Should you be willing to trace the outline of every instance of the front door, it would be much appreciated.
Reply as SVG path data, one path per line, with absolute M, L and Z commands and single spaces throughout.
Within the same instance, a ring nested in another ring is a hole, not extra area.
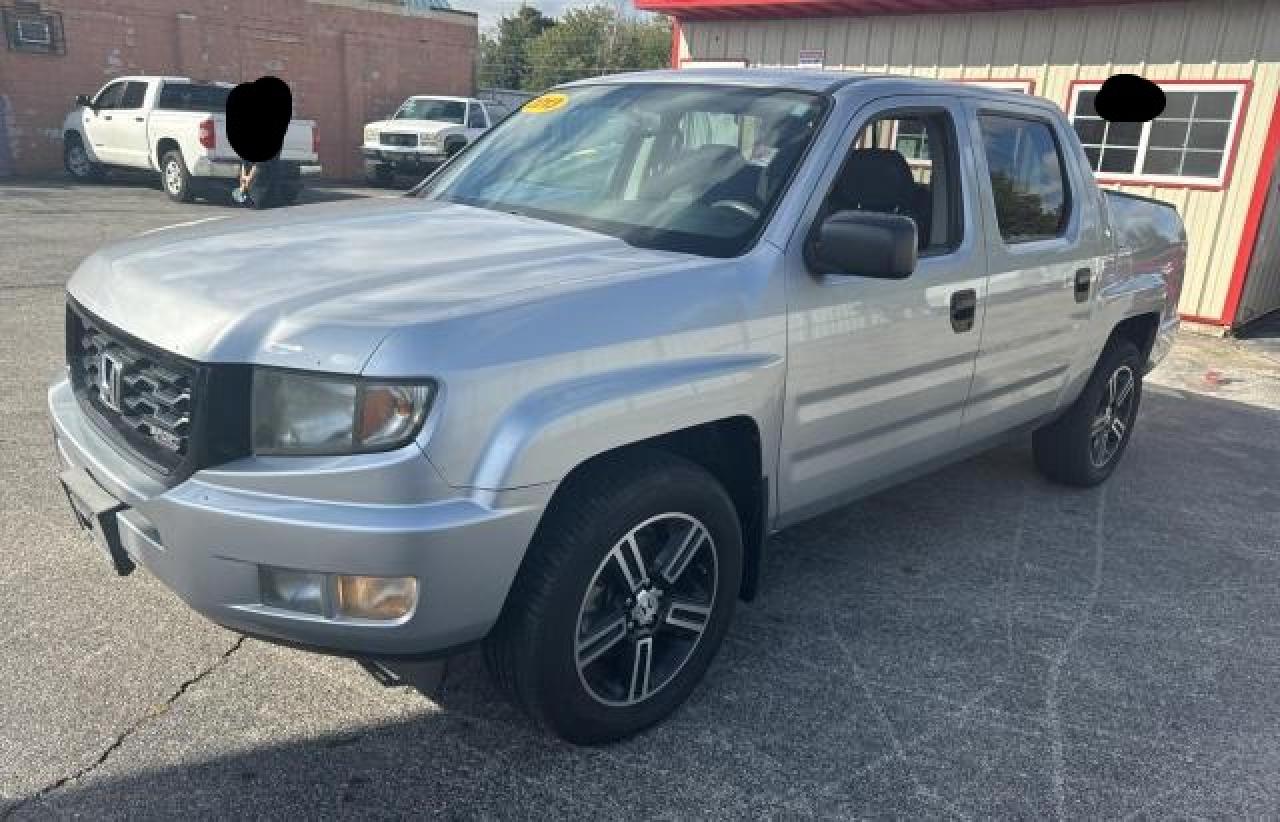
M 832 160 L 831 185 L 811 203 L 793 246 L 803 246 L 810 225 L 839 210 L 886 211 L 911 217 L 918 226 L 920 259 L 912 276 L 897 281 L 816 271 L 804 260 L 803 247 L 788 250 L 788 368 L 779 479 L 780 512 L 784 523 L 888 484 L 954 449 L 978 351 L 986 289 L 986 264 L 972 152 L 960 149 L 972 141 L 962 106 L 944 97 L 913 96 L 878 100 L 858 113 L 845 136 L 845 156 Z
M 98 162 L 110 164 L 117 162 L 114 141 L 115 118 L 127 86 L 127 81 L 115 81 L 102 88 L 96 96 L 92 107 L 83 107 L 80 112 L 82 127 L 90 154 Z

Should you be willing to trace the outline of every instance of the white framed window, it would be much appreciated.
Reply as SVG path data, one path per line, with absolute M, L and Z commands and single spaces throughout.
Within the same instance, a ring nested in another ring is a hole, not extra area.
M 33 45 L 48 46 L 52 43 L 51 27 L 47 22 L 39 21 L 26 21 L 18 20 L 16 24 L 16 38 L 20 43 Z
M 1107 122 L 1099 117 L 1094 104 L 1101 83 L 1081 83 L 1073 86 L 1069 100 L 1068 115 L 1083 145 L 1096 175 L 1105 181 L 1160 185 L 1221 187 L 1225 185 L 1235 148 L 1248 90 L 1248 82 L 1201 82 L 1158 83 L 1166 96 L 1167 105 L 1161 116 L 1148 123 Z

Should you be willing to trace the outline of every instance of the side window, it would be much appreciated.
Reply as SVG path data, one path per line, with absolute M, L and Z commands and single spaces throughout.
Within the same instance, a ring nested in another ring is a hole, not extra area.
M 100 110 L 119 108 L 127 84 L 122 81 L 110 84 L 101 91 L 96 98 L 94 107 Z
M 147 83 L 143 82 L 131 81 L 126 86 L 120 103 L 118 108 L 123 109 L 138 109 L 142 108 L 147 89 Z
M 1011 244 L 1054 238 L 1062 235 L 1068 219 L 1070 198 L 1061 151 L 1050 125 L 1044 122 L 1011 116 L 987 114 L 979 116 L 979 120 L 1000 233 L 1005 242 Z
M 910 217 L 916 223 L 919 248 L 924 255 L 945 253 L 959 246 L 963 229 L 954 120 L 947 111 L 939 109 L 914 109 L 885 112 L 862 126 L 824 206 L 824 214 L 845 210 L 873 211 Z
M 468 114 L 468 128 L 486 128 L 487 124 L 482 106 L 476 103 L 472 103 L 469 107 Z

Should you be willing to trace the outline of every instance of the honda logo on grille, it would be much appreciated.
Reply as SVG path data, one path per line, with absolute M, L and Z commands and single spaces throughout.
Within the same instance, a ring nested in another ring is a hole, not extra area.
M 101 354 L 98 373 L 99 400 L 108 408 L 117 412 L 121 412 L 120 403 L 123 392 L 123 378 L 124 366 L 120 359 L 109 351 Z

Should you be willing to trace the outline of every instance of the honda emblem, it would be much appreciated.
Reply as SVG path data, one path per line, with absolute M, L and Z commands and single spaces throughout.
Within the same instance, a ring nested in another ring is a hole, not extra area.
M 122 396 L 123 385 L 122 381 L 124 368 L 121 360 L 108 351 L 101 354 L 99 365 L 98 380 L 99 398 L 103 405 L 117 413 L 121 411 L 120 403 Z

